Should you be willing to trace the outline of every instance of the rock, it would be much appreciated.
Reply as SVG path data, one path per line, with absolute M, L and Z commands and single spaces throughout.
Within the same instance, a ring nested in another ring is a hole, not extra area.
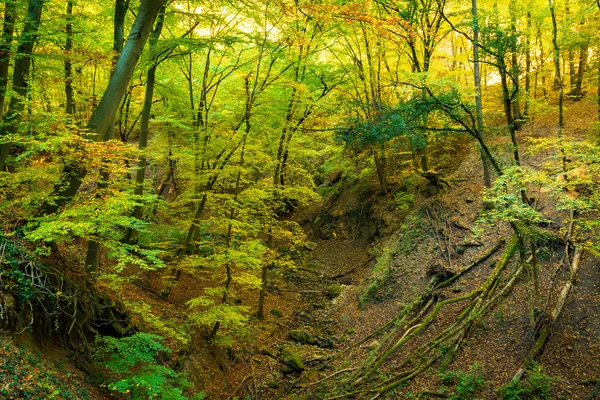
M 469 195 L 466 195 L 464 199 L 465 199 L 465 202 L 469 203 L 473 203 L 477 201 L 477 200 L 473 195 L 467 194 Z
M 308 340 L 309 339 L 307 334 L 303 331 L 297 330 L 290 330 L 288 334 L 291 339 L 295 342 L 301 344 L 306 344 Z
M 285 365 L 291 367 L 293 371 L 304 371 L 304 366 L 302 360 L 299 354 L 293 350 L 289 349 L 290 348 L 286 348 L 281 351 L 280 359 Z M 282 367 L 282 372 L 286 373 L 285 372 Z
M 317 249 L 318 245 L 317 243 L 308 241 L 304 243 L 304 247 L 306 250 L 313 251 Z
M 278 318 L 280 318 L 284 315 L 283 314 L 280 310 L 276 309 L 272 309 L 271 311 L 270 309 L 270 313 L 274 316 Z
M 353 334 L 355 333 L 355 329 L 353 328 L 349 328 L 346 330 L 346 334 Z
M 307 343 L 311 345 L 316 345 L 318 344 L 318 340 L 314 337 L 310 337 L 307 339 Z
M 260 352 L 260 354 L 270 357 L 274 359 L 278 359 L 277 358 L 270 350 L 266 349 L 261 349 Z
M 369 351 L 373 351 L 379 348 L 380 344 L 377 340 L 373 340 L 367 347 L 367 348 Z
M 330 284 L 328 288 L 328 293 L 331 298 L 335 298 L 339 296 L 341 292 L 341 286 L 338 284 Z
M 279 382 L 275 381 L 277 380 L 271 379 L 273 380 L 267 380 L 267 385 L 269 388 L 276 389 L 280 387 Z

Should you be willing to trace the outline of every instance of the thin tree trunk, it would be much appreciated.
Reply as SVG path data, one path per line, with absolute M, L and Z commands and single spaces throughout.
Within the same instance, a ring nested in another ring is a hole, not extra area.
M 73 0 L 68 0 L 67 4 L 66 17 L 67 22 L 65 28 L 66 33 L 65 52 L 66 56 L 64 64 L 65 76 L 65 85 L 66 107 L 65 111 L 68 115 L 72 115 L 75 113 L 74 92 L 72 84 L 72 69 L 71 54 L 73 47 L 73 19 L 72 15 L 73 5 Z
M 567 177 L 566 173 L 567 165 L 566 155 L 563 141 L 563 130 L 564 126 L 563 107 L 564 92 L 563 87 L 560 65 L 560 50 L 557 38 L 557 25 L 553 0 L 549 0 L 549 5 L 552 21 L 553 30 L 552 31 L 552 39 L 554 54 L 555 75 L 558 83 L 558 133 L 557 133 L 562 164 L 562 170 L 566 183 Z
M 510 91 L 508 85 L 507 76 L 508 74 L 506 65 L 503 59 L 498 59 L 498 68 L 501 79 L 501 84 L 502 88 L 504 109 L 508 127 L 513 147 L 513 153 L 516 164 L 520 166 L 520 157 L 517 139 L 517 131 L 513 114 L 512 115 L 513 109 Z
M 17 13 L 16 10 L 16 0 L 5 0 L 4 21 L 2 33 L 2 37 L 0 39 L 0 119 L 3 115 L 5 102 L 6 92 L 8 85 L 8 78 L 12 40 L 13 40 L 14 27 Z
M 259 298 L 257 314 L 257 318 L 260 320 L 264 320 L 264 302 L 266 293 L 267 279 L 268 265 L 264 262 L 261 268 L 261 287 L 259 293 Z
M 589 45 L 585 44 L 580 47 L 579 61 L 577 75 L 575 85 L 570 95 L 571 99 L 578 100 L 583 96 L 582 88 L 584 75 L 587 68 L 588 50 L 588 46 Z
M 474 32 L 473 37 L 473 49 L 474 71 L 474 78 L 475 90 L 477 134 L 484 142 L 484 131 L 483 122 L 482 101 L 480 67 L 479 54 L 479 25 L 477 5 L 477 0 L 472 0 L 472 6 L 473 28 Z M 491 174 L 489 162 L 482 147 L 480 147 L 484 180 L 485 187 L 491 187 Z
M 532 63 L 531 58 L 531 32 L 532 20 L 531 11 L 527 11 L 527 24 L 525 58 L 526 56 L 525 65 L 525 100 L 523 118 L 529 118 L 530 116 L 531 90 L 531 67 Z
M 518 132 L 521 128 L 521 118 L 520 101 L 521 91 L 519 87 L 519 80 L 520 70 L 518 62 L 518 57 L 516 43 L 511 46 L 511 67 L 509 73 L 511 77 L 513 87 L 512 102 L 512 112 L 514 129 Z M 516 19 L 517 21 L 516 10 L 516 0 L 512 0 L 509 7 L 511 16 L 511 28 L 516 35 L 517 33 L 517 26 Z

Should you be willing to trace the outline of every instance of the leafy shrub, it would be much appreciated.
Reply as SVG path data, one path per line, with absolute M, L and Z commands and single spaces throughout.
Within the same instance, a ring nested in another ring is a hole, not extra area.
M 166 366 L 160 364 L 156 358 L 161 354 L 167 354 L 172 352 L 161 343 L 161 336 L 144 333 L 138 333 L 130 337 L 118 338 L 105 336 L 97 339 L 96 346 L 92 356 L 92 361 L 98 366 L 105 371 L 104 384 L 111 390 L 119 393 L 129 395 L 132 400 L 150 399 L 183 400 L 189 398 L 184 395 L 184 390 L 191 387 L 190 382 L 181 374 Z M 196 398 L 200 399 L 205 396 L 199 393 Z
M 479 389 L 481 389 L 485 382 L 484 371 L 479 363 L 475 363 L 469 367 L 469 372 L 459 371 L 451 371 L 444 373 L 441 377 L 443 383 L 453 385 L 455 393 L 448 397 L 452 400 L 470 400 L 475 398 L 474 396 Z
M 544 373 L 539 364 L 533 363 L 531 367 L 527 370 L 527 375 L 526 379 L 516 382 L 511 382 L 500 389 L 500 397 L 505 400 L 545 399 L 550 399 L 550 391 L 553 378 Z

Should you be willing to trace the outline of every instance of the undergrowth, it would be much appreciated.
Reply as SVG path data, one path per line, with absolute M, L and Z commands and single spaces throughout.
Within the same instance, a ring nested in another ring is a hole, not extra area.
M 106 336 L 97 338 L 96 346 L 91 358 L 92 362 L 100 369 L 102 385 L 113 391 L 127 396 L 133 400 L 158 399 L 179 400 L 192 399 L 199 400 L 205 397 L 204 392 L 197 393 L 190 397 L 186 395 L 186 391 L 191 388 L 191 384 L 182 373 L 178 373 L 163 362 L 172 351 L 162 344 L 162 336 L 143 333 L 137 333 L 130 337 L 118 338 Z
M 503 387 L 499 390 L 500 398 L 504 400 L 517 400 L 540 399 L 551 399 L 550 395 L 551 385 L 554 379 L 545 373 L 543 371 L 540 365 L 536 363 L 532 363 L 531 367 L 527 371 L 525 379 L 515 382 L 511 382 Z

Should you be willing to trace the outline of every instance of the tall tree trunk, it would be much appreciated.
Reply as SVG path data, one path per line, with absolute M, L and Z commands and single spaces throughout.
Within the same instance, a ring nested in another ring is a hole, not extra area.
M 532 20 L 531 11 L 528 11 L 526 16 L 527 20 L 526 42 L 525 55 L 526 58 L 525 63 L 525 100 L 524 107 L 523 118 L 529 118 L 530 114 L 530 105 L 532 96 L 531 81 L 531 67 L 532 63 L 531 58 L 531 32 Z
M 17 13 L 16 8 L 16 0 L 5 0 L 4 21 L 2 33 L 0 40 L 0 117 L 3 116 L 5 102 L 6 92 L 8 85 L 8 78 L 11 48 Z
M 512 112 L 514 129 L 517 131 L 521 129 L 521 118 L 520 101 L 521 91 L 519 87 L 519 82 L 520 70 L 518 62 L 518 57 L 516 45 L 516 41 L 510 48 L 511 56 L 511 67 L 509 73 L 511 77 L 513 87 L 512 88 L 513 93 L 512 96 Z M 509 7 L 511 16 L 511 28 L 516 36 L 517 33 L 517 21 L 516 0 L 512 0 Z
M 92 114 L 87 126 L 89 133 L 88 138 L 99 141 L 103 139 L 103 135 L 114 118 L 115 113 L 123 97 L 153 25 L 154 20 L 160 9 L 168 0 L 144 0 L 141 4 L 123 51 L 116 66 L 115 71 L 111 78 L 102 98 Z M 87 171 L 78 161 L 71 160 L 64 167 L 60 181 L 54 188 L 52 195 L 53 201 L 45 202 L 40 211 L 41 215 L 55 213 L 60 207 L 68 203 L 77 192 Z
M 150 52 L 153 53 L 153 61 L 147 73 L 145 95 L 140 124 L 140 135 L 138 148 L 143 151 L 147 146 L 148 140 L 149 124 L 154 93 L 156 73 L 159 59 L 157 54 L 155 54 L 158 41 L 160 37 L 164 23 L 165 12 L 166 6 L 163 6 L 159 14 L 154 31 L 150 40 Z M 147 158 L 145 154 L 142 154 L 139 159 L 136 174 L 134 195 L 143 196 L 144 180 L 146 170 Z M 129 243 L 134 230 L 129 227 L 124 239 L 124 243 Z M 134 217 L 140 220 L 142 208 L 139 205 L 134 208 Z
M 508 127 L 512 142 L 514 159 L 517 165 L 520 165 L 520 157 L 517 139 L 517 131 L 513 111 L 512 96 L 508 84 L 508 71 L 504 59 L 500 57 L 497 60 L 499 75 L 500 73 L 504 109 Z
M 564 92 L 561 72 L 560 63 L 560 49 L 558 44 L 557 35 L 558 30 L 553 0 L 549 0 L 549 5 L 552 21 L 553 30 L 552 31 L 553 56 L 555 68 L 555 74 L 558 84 L 558 132 L 559 150 L 561 155 L 562 165 L 562 171 L 566 181 L 567 177 L 566 173 L 567 165 L 566 155 L 563 142 L 563 130 L 564 126 L 563 109 L 563 104 Z
M 66 33 L 65 52 L 64 70 L 65 72 L 65 86 L 66 108 L 65 110 L 68 115 L 72 115 L 75 113 L 74 92 L 72 84 L 72 69 L 71 54 L 73 47 L 73 19 L 72 15 L 73 7 L 73 0 L 68 0 L 66 14 L 66 24 L 65 29 Z
M 40 22 L 44 0 L 30 0 L 27 15 L 22 33 L 20 38 L 14 63 L 12 88 L 14 93 L 10 101 L 8 110 L 3 120 L 4 124 L 0 131 L 0 137 L 5 137 L 8 135 L 15 135 L 18 131 L 18 121 L 22 112 L 25 107 L 28 89 L 28 80 L 32 58 L 33 49 L 37 38 L 37 34 Z M 11 142 L 4 142 L 0 144 L 0 171 L 5 169 L 7 159 L 10 153 L 12 146 Z
M 484 131 L 483 122 L 482 101 L 480 67 L 479 54 L 479 25 L 477 5 L 477 0 L 472 0 L 473 33 L 473 42 L 474 78 L 475 90 L 477 135 L 484 141 Z M 482 147 L 480 147 L 484 180 L 485 187 L 491 187 L 491 174 L 489 162 Z
M 588 50 L 588 44 L 586 43 L 580 46 L 579 60 L 576 80 L 575 85 L 570 94 L 570 97 L 575 100 L 579 100 L 583 96 L 582 87 L 584 75 L 587 68 Z

